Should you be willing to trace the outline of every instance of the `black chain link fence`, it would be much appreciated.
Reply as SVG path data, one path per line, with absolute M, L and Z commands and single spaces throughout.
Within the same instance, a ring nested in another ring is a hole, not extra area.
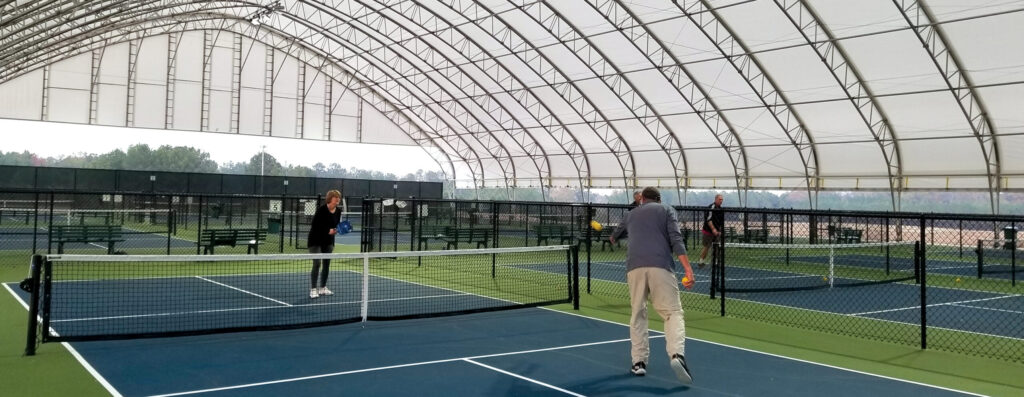
M 696 278 L 695 288 L 682 293 L 684 308 L 777 324 L 894 343 L 958 352 L 1024 363 L 1024 296 L 1017 279 L 1024 274 L 1019 262 L 1023 257 L 1016 231 L 1023 217 L 749 209 L 725 208 L 725 225 L 715 245 L 704 252 L 702 226 L 707 215 L 705 207 L 677 207 L 677 216 Z M 362 251 L 431 250 L 571 244 L 579 245 L 580 293 L 629 299 L 625 279 L 625 256 L 629 239 L 612 244 L 607 237 L 630 211 L 623 205 L 575 204 L 405 199 L 365 199 L 363 207 Z

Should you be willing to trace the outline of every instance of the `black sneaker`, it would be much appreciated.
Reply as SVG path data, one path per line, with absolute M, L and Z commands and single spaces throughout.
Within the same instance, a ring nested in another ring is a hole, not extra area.
M 693 382 L 692 377 L 689 371 L 684 358 L 682 355 L 676 354 L 670 359 L 670 365 L 676 374 L 678 379 L 685 384 L 692 384 Z
M 644 376 L 646 373 L 646 364 L 643 362 L 638 362 L 632 365 L 631 371 L 634 375 L 639 376 Z

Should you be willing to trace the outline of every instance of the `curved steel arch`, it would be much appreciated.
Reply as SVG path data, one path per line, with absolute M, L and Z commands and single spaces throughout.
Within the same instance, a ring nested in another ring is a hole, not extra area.
M 974 85 L 940 25 L 935 23 L 936 19 L 923 0 L 892 0 L 905 20 L 913 30 L 916 36 L 940 73 L 950 92 L 956 100 L 962 113 L 971 127 L 973 133 L 979 142 L 986 166 L 986 173 L 989 190 L 991 210 L 993 214 L 999 213 L 999 194 L 1001 187 L 999 183 L 1002 172 L 995 127 L 988 115 L 987 108 L 975 90 Z
M 897 135 L 886 114 L 868 85 L 834 34 L 821 20 L 807 0 L 774 0 L 774 2 L 800 32 L 809 45 L 826 65 L 830 73 L 843 90 L 880 147 L 886 164 L 890 188 L 890 194 L 894 211 L 901 211 L 901 196 L 903 188 L 903 173 L 901 152 Z M 824 40 L 820 39 L 819 34 L 824 36 Z
M 655 111 L 643 94 L 637 90 L 630 80 L 614 63 L 610 62 L 605 54 L 591 42 L 590 38 L 582 33 L 576 26 L 543 0 L 523 5 L 515 5 L 513 0 L 509 1 L 547 31 L 557 40 L 574 54 L 580 62 L 584 64 L 615 94 L 661 148 L 671 164 L 677 193 L 681 192 L 679 170 L 682 166 L 685 174 L 685 155 L 680 141 L 659 113 Z M 610 75 L 600 73 L 597 69 L 609 69 L 615 72 Z M 581 45 L 576 48 L 570 47 L 569 43 Z M 654 131 L 668 131 L 660 135 Z M 587 55 L 581 55 L 579 51 L 585 51 Z
M 797 150 L 804 167 L 809 202 L 812 209 L 817 206 L 816 194 L 819 189 L 818 184 L 819 178 L 817 152 L 815 148 L 813 138 L 789 100 L 745 44 L 721 17 L 716 9 L 704 0 L 694 1 L 688 6 L 681 5 L 678 0 L 672 0 L 673 4 L 706 36 L 725 57 L 758 97 Z M 790 126 L 790 120 L 795 120 L 796 126 Z
M 422 119 L 427 112 L 438 113 L 434 108 L 425 105 L 431 103 L 414 93 L 421 90 L 428 98 L 431 94 L 422 87 L 418 86 L 416 81 L 409 80 L 409 76 L 398 78 L 402 74 L 388 61 L 399 61 L 406 64 L 412 65 L 404 55 L 394 52 L 389 59 L 381 59 L 373 50 L 360 48 L 353 39 L 358 39 L 363 41 L 370 40 L 372 36 L 361 29 L 350 24 L 343 25 L 349 29 L 339 32 L 332 32 L 330 28 L 322 27 L 305 21 L 300 15 L 291 14 L 294 8 L 280 14 L 287 17 L 292 21 L 322 35 L 326 38 L 344 47 L 355 46 L 347 49 L 352 53 L 353 60 L 343 59 L 341 62 L 351 67 L 360 74 L 365 76 L 375 84 L 393 84 L 385 88 L 386 92 L 394 89 L 405 90 L 408 94 L 403 97 L 407 99 L 414 98 L 423 105 L 409 107 L 408 111 L 417 112 Z M 463 111 L 463 114 L 454 114 L 451 108 L 444 109 L 452 118 L 460 123 L 470 132 L 469 136 L 478 141 L 505 172 L 505 182 L 509 180 L 507 167 L 511 166 L 513 179 L 515 175 L 515 166 L 507 149 L 493 134 L 480 127 L 477 132 L 466 123 L 474 123 L 480 126 L 480 121 L 459 103 L 455 111 Z M 438 84 L 433 78 L 428 78 L 426 83 L 435 85 L 438 87 L 427 87 L 448 96 L 453 97 L 442 84 Z M 490 146 L 481 140 L 478 135 L 484 135 L 491 138 L 494 146 Z M 438 121 L 447 124 L 449 130 L 454 130 L 447 121 L 438 116 Z M 480 180 L 485 180 L 484 168 L 481 163 Z M 379 70 L 382 74 L 376 78 L 369 73 Z M 379 65 L 385 65 L 395 73 L 389 73 Z M 410 83 L 411 87 L 405 85 L 400 82 L 404 79 Z M 504 152 L 504 157 L 494 151 L 499 150 Z M 439 126 L 436 121 L 432 127 L 436 130 Z M 462 134 L 454 134 L 461 139 L 465 139 Z M 359 59 L 367 61 L 360 66 Z M 293 7 L 305 2 L 300 2 L 293 3 Z M 381 46 L 377 48 L 387 51 L 385 46 Z M 374 62 L 365 57 L 373 58 Z M 345 36 L 352 35 L 351 39 Z M 418 65 L 413 67 L 419 70 Z M 329 32 L 329 36 L 323 32 Z
M 193 14 L 186 16 L 177 16 L 169 23 L 160 26 L 144 27 L 140 30 L 140 21 L 124 22 L 131 28 L 123 31 L 123 27 L 115 24 L 107 24 L 104 29 L 93 30 L 82 33 L 87 41 L 89 35 L 93 36 L 91 44 L 75 47 L 85 52 L 96 46 L 107 46 L 114 37 L 124 37 L 120 42 L 177 31 L 192 30 L 221 29 L 235 32 L 270 45 L 267 40 L 256 37 L 260 31 L 266 31 L 266 28 L 255 28 L 256 34 L 247 34 L 245 30 L 237 27 L 245 21 L 232 15 L 220 14 Z M 394 122 L 415 142 L 425 147 L 426 141 L 432 146 L 439 148 L 444 155 L 452 173 L 454 173 L 449 154 L 435 141 L 446 137 L 416 136 L 425 132 L 393 105 L 394 101 L 390 100 L 346 71 L 342 71 L 342 76 L 333 73 L 331 77 L 348 86 L 351 81 L 360 84 L 354 91 L 364 93 L 359 97 L 369 103 Z M 271 37 L 280 40 L 271 47 L 285 52 L 306 64 L 315 65 L 307 59 L 318 51 L 315 47 L 301 46 L 297 48 L 294 44 L 295 40 L 286 35 L 268 33 Z M 52 62 L 80 54 L 73 52 L 67 52 L 44 60 Z M 459 158 L 471 166 L 473 162 L 462 153 Z M 443 166 L 434 153 L 426 149 L 428 154 Z M 191 28 L 187 24 L 198 24 L 204 22 L 209 24 Z M 330 57 L 330 54 L 315 54 L 319 57 Z M 457 153 L 457 148 L 453 147 L 451 142 L 445 141 Z M 478 157 L 474 151 L 470 147 L 470 153 Z M 336 63 L 330 63 L 331 68 L 336 67 Z M 157 19 L 145 22 L 159 22 Z M 223 23 L 234 19 L 233 23 Z M 288 41 L 290 45 L 281 45 Z M 152 30 L 160 30 L 156 34 Z M 381 105 L 389 105 L 390 109 Z
M 542 52 L 516 30 L 498 13 L 493 12 L 487 4 L 479 4 L 474 1 L 452 0 L 438 0 L 443 4 L 484 31 L 490 33 L 494 39 L 502 44 L 504 48 L 526 65 L 564 99 L 569 106 L 599 137 L 616 159 L 621 168 L 625 187 L 636 186 L 636 170 L 632 152 L 620 133 L 599 108 L 583 95 L 576 82 L 571 79 Z M 620 151 L 620 147 L 625 147 L 626 151 Z M 473 13 L 470 18 L 468 13 Z
M 438 50 L 415 34 L 407 30 L 405 26 L 386 15 L 364 4 L 362 6 L 375 11 L 362 16 L 346 15 L 354 20 L 359 20 L 363 25 L 380 33 L 394 44 L 402 43 L 401 47 L 416 55 L 436 71 L 444 75 L 453 86 L 457 87 L 463 95 L 472 98 L 482 111 L 506 134 L 512 138 L 534 164 L 538 173 L 538 178 L 543 178 L 546 172 L 550 177 L 550 163 L 546 152 L 537 141 L 521 124 L 503 104 L 494 100 L 489 96 L 482 100 L 480 95 L 471 95 L 467 90 L 475 91 L 479 88 L 483 92 L 483 85 L 471 74 L 466 73 L 459 67 L 443 52 Z M 361 20 L 371 16 L 378 16 L 385 21 Z M 446 100 L 437 98 L 434 103 L 444 105 Z M 514 199 L 515 178 L 511 182 L 513 188 L 511 197 Z M 462 104 L 457 99 L 450 99 L 446 102 Z M 511 120 L 512 124 L 510 128 L 504 120 Z M 458 70 L 458 73 L 448 72 Z M 469 83 L 463 83 L 466 78 Z M 359 10 L 352 10 L 356 14 Z M 538 149 L 541 155 L 537 156 Z
M 431 9 L 412 2 L 402 2 L 400 6 L 390 5 L 384 8 L 399 14 L 422 28 L 429 34 L 448 45 L 454 50 L 459 51 L 473 65 L 490 77 L 495 84 L 502 88 L 502 92 L 511 96 L 519 101 L 522 108 L 532 115 L 537 123 L 555 138 L 567 156 L 573 161 L 581 189 L 586 186 L 584 172 L 589 176 L 590 165 L 582 146 L 573 134 L 565 128 L 557 115 L 531 91 L 524 89 L 525 85 L 520 78 L 509 70 L 471 36 L 465 33 L 462 29 L 451 24 Z M 482 106 L 487 104 L 479 102 L 483 99 L 493 101 L 491 95 L 496 92 L 484 90 L 485 95 L 471 95 L 470 98 Z M 430 30 L 425 24 L 429 21 L 444 25 L 442 29 Z M 541 120 L 549 120 L 554 119 L 559 123 L 548 129 Z M 549 168 L 548 180 L 550 185 L 552 178 Z M 487 54 L 487 57 L 480 57 L 479 54 Z M 456 32 L 462 36 L 454 37 Z M 510 118 L 516 118 L 510 113 Z M 516 119 L 517 124 L 523 124 Z M 526 127 L 520 127 L 526 132 Z M 545 157 L 545 163 L 550 161 Z M 452 65 L 451 59 L 446 58 Z
M 738 190 L 748 187 L 748 161 L 745 149 L 739 136 L 735 134 L 734 129 L 728 119 L 712 99 L 683 65 L 682 61 L 655 35 L 651 32 L 646 24 L 641 23 L 634 13 L 622 4 L 620 0 L 604 1 L 599 5 L 596 0 L 586 0 L 589 4 L 632 43 L 662 75 L 671 86 L 677 91 L 700 118 L 726 152 L 733 166 Z M 643 46 L 636 42 L 642 40 Z M 689 186 L 688 177 L 685 186 Z

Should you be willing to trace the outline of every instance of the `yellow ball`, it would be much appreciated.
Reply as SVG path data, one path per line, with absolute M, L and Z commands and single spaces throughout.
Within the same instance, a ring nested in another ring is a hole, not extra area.
M 690 281 L 687 277 L 684 277 L 681 279 L 682 283 L 686 284 L 687 283 Z
M 590 224 L 591 228 L 596 231 L 600 231 L 603 229 L 603 225 L 595 220 L 592 220 Z
M 828 281 L 828 278 L 823 276 L 823 281 Z
M 961 278 L 957 277 L 955 281 L 958 283 L 962 282 L 961 281 Z

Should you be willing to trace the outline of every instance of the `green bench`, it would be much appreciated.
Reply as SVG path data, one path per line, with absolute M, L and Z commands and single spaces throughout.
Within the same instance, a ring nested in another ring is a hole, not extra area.
M 537 234 L 537 244 L 538 246 L 542 245 L 542 240 L 545 244 L 549 244 L 549 239 L 557 239 L 561 245 L 572 241 L 573 237 L 568 231 L 567 227 L 563 225 L 547 224 L 536 225 L 535 230 Z
M 861 243 L 863 235 L 863 230 L 859 229 L 843 228 L 839 230 L 839 231 L 835 239 L 836 243 L 841 244 L 848 244 Z
M 441 240 L 443 241 L 453 228 L 451 226 L 431 225 L 421 225 L 417 232 L 416 240 L 418 244 L 416 249 L 421 250 L 424 245 L 429 246 L 430 240 Z
M 595 230 L 590 230 L 590 239 L 592 244 L 601 243 L 601 251 L 605 251 L 604 250 L 606 246 L 612 251 L 614 251 L 615 246 L 619 246 L 621 242 L 617 240 L 615 244 L 611 244 L 610 237 L 614 231 L 614 228 L 609 227 L 603 229 L 599 231 Z M 581 239 L 582 240 L 586 238 L 586 235 L 584 234 Z
M 199 244 L 203 249 L 203 254 L 214 254 L 215 246 L 228 246 L 235 247 L 243 244 L 247 246 L 247 253 L 253 253 L 258 254 L 258 247 L 267 239 L 267 231 L 264 229 L 207 229 L 202 231 L 200 235 Z
M 450 228 L 441 240 L 446 242 L 446 249 L 458 248 L 458 244 L 463 243 L 476 244 L 478 248 L 485 248 L 489 245 L 489 241 L 491 236 L 491 229 L 487 228 Z
M 746 243 L 761 243 L 766 244 L 768 241 L 769 233 L 768 229 L 764 228 L 753 228 L 744 230 L 742 241 Z
M 108 254 L 114 254 L 114 247 L 115 243 L 124 241 L 121 227 L 112 225 L 55 225 L 52 230 L 52 234 L 53 242 L 57 243 L 58 250 L 58 254 L 64 254 L 64 243 L 102 243 L 106 244 Z

